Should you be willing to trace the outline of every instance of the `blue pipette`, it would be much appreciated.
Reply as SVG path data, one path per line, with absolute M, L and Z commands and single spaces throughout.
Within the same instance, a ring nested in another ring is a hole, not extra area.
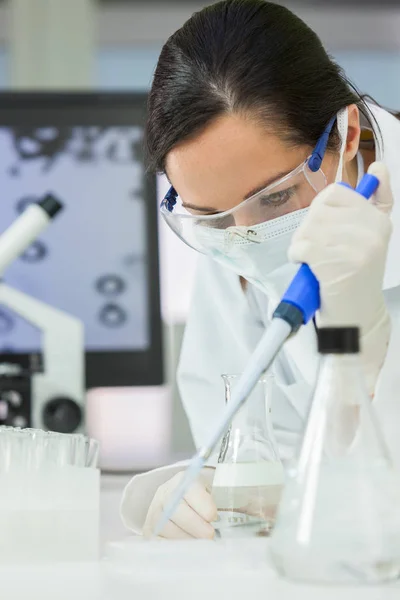
M 262 374 L 269 368 L 284 343 L 290 335 L 298 330 L 302 324 L 308 323 L 320 307 L 319 283 L 307 264 L 303 264 L 297 272 L 274 313 L 271 324 L 261 339 L 246 366 L 232 394 L 231 400 L 227 405 L 222 417 L 212 429 L 208 443 L 200 449 L 191 461 L 180 484 L 165 508 L 155 529 L 154 535 L 158 536 L 175 512 L 188 489 L 196 479 L 214 449 L 227 430 L 231 421 L 244 403 Z M 367 199 L 371 197 L 379 185 L 379 180 L 371 174 L 365 174 L 355 190 Z

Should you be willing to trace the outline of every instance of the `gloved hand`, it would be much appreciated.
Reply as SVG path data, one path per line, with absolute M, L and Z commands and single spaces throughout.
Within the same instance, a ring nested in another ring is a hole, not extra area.
M 380 184 L 376 193 L 369 201 L 351 189 L 336 184 L 330 185 L 315 198 L 305 219 L 293 237 L 288 256 L 291 261 L 307 263 L 320 282 L 321 306 L 317 319 L 318 326 L 359 326 L 361 331 L 361 353 L 369 393 L 373 395 L 378 375 L 384 361 L 390 337 L 390 319 L 385 304 L 382 289 L 388 246 L 392 229 L 390 215 L 393 201 L 388 172 L 383 163 L 373 163 L 367 171 L 379 178 Z
M 215 469 L 206 468 L 199 479 L 188 491 L 172 518 L 167 524 L 159 537 L 174 539 L 188 539 L 199 538 L 212 539 L 214 535 L 214 528 L 210 523 L 217 519 L 217 508 L 210 494 Z M 159 487 L 149 508 L 143 530 L 143 536 L 151 537 L 160 516 L 171 495 L 180 483 L 183 476 L 183 472 L 176 475 Z

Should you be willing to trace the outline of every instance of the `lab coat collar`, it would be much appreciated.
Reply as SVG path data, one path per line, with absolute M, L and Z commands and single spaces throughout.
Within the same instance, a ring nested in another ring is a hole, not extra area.
M 383 289 L 386 290 L 396 287 L 400 285 L 400 268 L 399 264 L 400 248 L 400 171 L 399 167 L 400 155 L 400 121 L 385 110 L 373 104 L 367 104 L 374 115 L 380 129 L 381 139 L 376 127 L 374 127 L 374 133 L 376 144 L 376 159 L 384 162 L 389 170 L 394 201 L 391 219 L 392 219 L 393 229 L 391 240 L 389 246 L 383 285 Z

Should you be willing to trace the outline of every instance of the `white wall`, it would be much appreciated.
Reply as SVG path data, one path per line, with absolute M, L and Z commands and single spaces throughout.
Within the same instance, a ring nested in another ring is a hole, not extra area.
M 378 102 L 386 107 L 396 109 L 400 111 L 400 51 L 392 50 L 368 50 L 362 51 L 338 50 L 334 52 L 334 56 L 338 63 L 343 67 L 350 78 L 357 86 L 361 92 L 369 94 Z
M 9 54 L 7 48 L 4 46 L 0 46 L 0 90 L 6 89 L 9 84 Z
M 95 80 L 98 86 L 104 89 L 113 89 L 147 91 L 150 87 L 153 72 L 155 67 L 162 47 L 162 43 L 143 43 L 133 42 L 129 45 L 124 46 L 112 45 L 104 45 L 98 46 L 95 68 Z
M 326 47 L 359 50 L 365 49 L 378 50 L 395 50 L 400 48 L 400 40 L 398 33 L 400 26 L 400 6 L 393 2 L 392 6 L 385 5 L 374 9 L 369 7 L 348 8 L 343 4 L 339 7 L 314 7 L 302 7 L 301 0 L 292 0 L 292 2 L 280 2 L 287 5 L 311 26 L 319 34 Z M 117 2 L 109 4 L 98 11 L 97 38 L 100 46 L 109 45 L 128 46 L 135 44 L 162 43 L 196 11 L 214 2 L 195 1 L 187 2 L 162 1 L 149 3 L 136 1 L 130 4 Z

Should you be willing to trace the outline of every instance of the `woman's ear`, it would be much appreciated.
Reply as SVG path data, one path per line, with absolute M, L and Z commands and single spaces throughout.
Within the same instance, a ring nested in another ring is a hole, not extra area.
M 344 155 L 344 162 L 349 162 L 353 160 L 357 153 L 359 148 L 361 128 L 360 125 L 360 119 L 359 110 L 356 104 L 348 105 L 348 124 L 347 141 L 345 150 Z

